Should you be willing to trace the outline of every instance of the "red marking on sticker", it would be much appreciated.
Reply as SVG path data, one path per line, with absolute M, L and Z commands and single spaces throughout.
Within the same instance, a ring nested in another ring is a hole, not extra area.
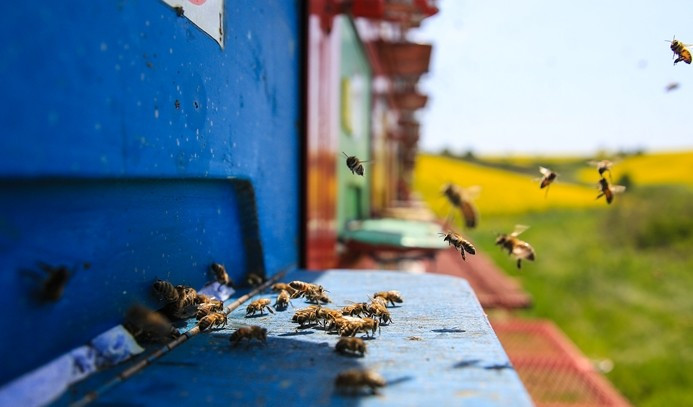
M 194 4 L 195 5 L 202 5 L 208 0 L 187 0 L 190 2 Z

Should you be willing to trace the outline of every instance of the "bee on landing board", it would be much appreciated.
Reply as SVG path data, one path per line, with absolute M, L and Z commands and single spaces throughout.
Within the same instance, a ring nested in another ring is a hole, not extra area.
M 267 329 L 259 326 L 249 326 L 245 327 L 241 327 L 231 334 L 229 339 L 232 345 L 233 346 L 237 346 L 241 340 L 246 339 L 249 341 L 256 339 L 261 342 L 266 344 L 267 333 Z
M 453 246 L 460 251 L 462 257 L 466 262 L 466 257 L 465 252 L 474 255 L 476 252 L 475 247 L 468 241 L 463 238 L 458 234 L 453 232 L 448 232 L 447 234 L 443 233 L 439 233 L 439 235 L 444 237 L 444 241 L 448 241 L 449 245 Z
M 356 156 L 349 156 L 343 152 L 343 154 L 346 158 L 346 164 L 349 169 L 352 173 L 360 176 L 364 176 L 364 168 L 363 164 L 370 161 L 363 161 L 359 160 Z
M 368 370 L 354 369 L 350 369 L 339 373 L 335 380 L 335 388 L 340 392 L 352 394 L 359 392 L 364 388 L 368 387 L 373 395 L 378 394 L 377 389 L 386 386 L 386 381 L 382 376 L 375 372 Z
M 607 204 L 609 204 L 614 200 L 614 195 L 622 193 L 626 190 L 626 186 L 616 185 L 611 185 L 606 179 L 602 177 L 599 181 L 599 186 L 600 192 L 596 198 L 597 200 L 603 196 L 605 197 Z
M 179 300 L 179 294 L 175 287 L 171 283 L 167 281 L 158 279 L 154 282 L 152 287 L 155 293 L 162 299 L 167 303 L 171 303 L 175 302 Z
M 690 44 L 685 44 L 675 39 L 675 35 L 672 41 L 665 40 L 671 43 L 670 47 L 674 54 L 674 57 L 678 56 L 674 61 L 674 66 L 679 62 L 683 61 L 687 64 L 691 64 L 692 60 L 692 56 L 690 51 L 685 47 Z
M 165 316 L 148 308 L 141 305 L 135 305 L 127 311 L 125 318 L 124 326 L 136 339 L 148 342 L 163 342 L 169 339 L 174 339 L 180 335 L 179 331 L 172 326 Z
M 198 323 L 201 332 L 211 328 L 220 327 L 224 327 L 227 323 L 227 315 L 221 312 L 217 312 L 208 315 L 202 318 Z
M 366 344 L 361 338 L 349 337 L 344 337 L 337 342 L 335 346 L 335 351 L 341 354 L 348 355 L 355 355 L 359 354 L 363 357 L 366 351 Z
M 472 201 L 479 193 L 481 187 L 475 186 L 466 188 L 462 188 L 452 183 L 448 183 L 441 188 L 441 192 L 453 207 L 460 210 L 466 227 L 471 228 L 475 228 L 478 223 L 478 212 Z
M 282 289 L 279 293 L 276 299 L 274 306 L 277 310 L 285 310 L 291 302 L 290 301 L 291 297 L 288 291 Z
M 501 248 L 507 250 L 510 255 L 517 259 L 517 268 L 520 269 L 522 260 L 528 260 L 533 261 L 535 258 L 535 252 L 530 244 L 518 238 L 520 234 L 529 228 L 528 226 L 516 225 L 515 230 L 509 234 L 500 234 L 497 238 L 495 244 L 501 246 Z
M 249 304 L 246 309 L 246 317 L 254 316 L 258 311 L 261 315 L 264 314 L 264 309 L 267 309 L 270 313 L 274 314 L 274 309 L 270 306 L 271 300 L 266 298 L 262 298 L 254 301 Z
M 550 185 L 554 182 L 558 175 L 556 172 L 552 171 L 547 168 L 539 166 L 539 170 L 543 177 L 540 180 L 540 189 L 546 188 L 545 196 L 547 196 Z
M 395 303 L 403 303 L 403 299 L 398 291 L 392 290 L 391 291 L 381 292 L 377 292 L 373 295 L 374 299 L 376 298 L 380 298 L 384 299 L 387 303 L 391 303 L 393 307 L 394 305 L 395 307 Z

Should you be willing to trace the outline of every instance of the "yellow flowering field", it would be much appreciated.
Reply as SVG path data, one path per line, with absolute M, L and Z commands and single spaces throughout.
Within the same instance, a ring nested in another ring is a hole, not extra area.
M 486 214 L 510 214 L 559 208 L 606 207 L 605 202 L 595 200 L 599 190 L 593 188 L 560 182 L 560 178 L 550 188 L 549 194 L 545 198 L 545 191 L 540 189 L 538 180 L 531 176 L 525 176 L 511 172 L 468 163 L 463 161 L 434 155 L 420 154 L 417 159 L 414 176 L 414 188 L 434 212 L 441 217 L 447 217 L 450 208 L 446 200 L 441 194 L 441 187 L 450 181 L 462 187 L 481 186 L 479 197 L 475 201 L 482 217 Z
M 612 171 L 612 176 L 614 181 L 618 179 L 623 175 L 628 174 L 635 185 L 668 184 L 676 184 L 693 185 L 693 152 L 664 152 L 660 153 L 646 154 L 636 156 L 631 156 L 626 158 L 621 161 L 616 161 Z M 587 182 L 596 182 L 599 177 L 594 168 L 584 168 L 578 172 L 577 176 L 580 181 Z

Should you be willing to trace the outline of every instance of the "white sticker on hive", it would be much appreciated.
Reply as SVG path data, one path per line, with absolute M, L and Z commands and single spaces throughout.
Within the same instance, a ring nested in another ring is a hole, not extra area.
M 165 3 L 175 9 L 178 14 L 187 18 L 194 24 L 217 41 L 222 48 L 224 47 L 223 18 L 223 6 L 224 0 L 161 0 Z

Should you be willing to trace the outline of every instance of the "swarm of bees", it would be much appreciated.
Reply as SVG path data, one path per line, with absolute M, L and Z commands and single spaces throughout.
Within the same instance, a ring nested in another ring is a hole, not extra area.
M 343 152 L 343 154 L 346 158 L 346 164 L 352 174 L 355 174 L 360 176 L 364 176 L 364 168 L 363 163 L 366 163 L 370 161 L 363 161 L 359 160 L 356 156 L 349 156 Z
M 528 260 L 533 261 L 535 258 L 535 252 L 530 244 L 518 238 L 521 233 L 528 229 L 528 226 L 516 225 L 515 230 L 509 234 L 500 234 L 496 240 L 496 245 L 499 245 L 503 249 L 507 250 L 509 255 L 513 256 L 517 261 L 517 268 L 520 269 L 522 260 Z
M 385 379 L 379 374 L 370 370 L 354 369 L 350 369 L 339 373 L 335 379 L 335 386 L 338 391 L 350 394 L 361 392 L 364 388 L 368 388 L 372 394 L 377 394 L 379 389 L 386 385 Z
M 671 43 L 670 49 L 671 49 L 675 55 L 672 56 L 677 57 L 674 61 L 674 66 L 679 62 L 683 61 L 687 64 L 691 64 L 692 60 L 691 52 L 685 47 L 691 44 L 685 44 L 675 39 L 675 35 L 671 41 L 665 40 Z
M 472 255 L 476 254 L 476 250 L 474 246 L 467 240 L 463 238 L 458 234 L 451 231 L 447 233 L 439 233 L 440 237 L 441 236 L 445 238 L 443 240 L 447 242 L 457 250 L 460 252 L 462 258 L 466 261 L 466 256 L 465 252 Z

